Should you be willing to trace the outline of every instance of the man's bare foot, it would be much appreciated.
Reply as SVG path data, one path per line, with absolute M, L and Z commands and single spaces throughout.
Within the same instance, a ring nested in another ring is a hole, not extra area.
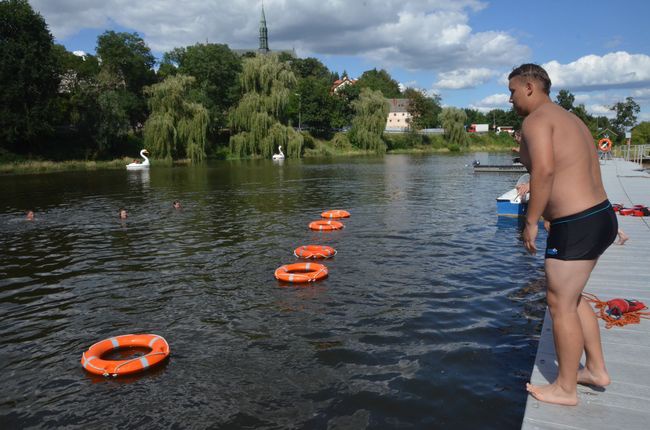
M 592 385 L 602 387 L 609 385 L 611 381 L 609 376 L 606 371 L 600 372 L 593 372 L 586 368 L 580 368 L 578 372 L 577 383 L 584 385 Z
M 618 245 L 624 245 L 625 243 L 629 238 L 623 231 L 619 229 L 618 232 L 618 236 L 619 240 L 617 242 Z
M 544 385 L 542 386 L 537 386 L 527 383 L 526 386 L 527 391 L 536 399 L 543 402 L 570 406 L 574 406 L 578 404 L 577 393 L 578 392 L 568 393 L 555 384 Z

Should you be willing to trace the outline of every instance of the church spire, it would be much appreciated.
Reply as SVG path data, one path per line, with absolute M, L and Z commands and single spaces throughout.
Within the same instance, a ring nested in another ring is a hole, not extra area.
M 259 47 L 258 51 L 261 53 L 269 53 L 268 42 L 268 34 L 265 17 L 263 3 L 262 4 L 262 8 L 260 24 L 259 29 Z

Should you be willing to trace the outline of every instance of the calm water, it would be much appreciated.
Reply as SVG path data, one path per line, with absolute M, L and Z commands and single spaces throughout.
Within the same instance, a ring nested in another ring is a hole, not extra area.
M 511 187 L 518 175 L 473 173 L 466 165 L 478 156 L 416 156 L 394 155 L 381 158 L 287 161 L 280 165 L 267 161 L 213 164 L 202 168 L 152 168 L 151 173 L 116 171 L 9 176 L 0 177 L 0 372 L 3 380 L 0 395 L 0 428 L 58 427 L 145 428 L 375 429 L 394 428 L 520 428 L 526 399 L 523 385 L 531 373 L 543 308 L 543 260 L 525 255 L 516 221 L 496 219 L 495 197 Z M 148 332 L 165 336 L 171 347 L 171 359 L 156 370 L 129 378 L 107 379 L 86 374 L 79 363 L 82 352 L 95 342 L 117 334 Z M 327 262 L 330 278 L 304 288 L 280 283 L 272 276 L 276 267 L 296 261 L 291 250 L 303 244 L 330 244 L 339 254 Z M 313 233 L 306 226 L 325 209 L 345 208 L 352 213 L 341 232 Z M 128 221 L 117 220 L 117 209 L 123 205 L 129 212 Z M 24 212 L 35 208 L 36 221 L 24 221 Z M 174 198 L 184 203 L 181 212 L 170 209 Z

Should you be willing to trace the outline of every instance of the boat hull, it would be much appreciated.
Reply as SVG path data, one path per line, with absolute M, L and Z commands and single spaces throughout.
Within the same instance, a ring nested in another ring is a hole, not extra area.
M 527 207 L 527 202 L 523 202 L 522 199 L 517 196 L 517 189 L 512 189 L 501 196 L 497 198 L 497 215 L 500 216 L 521 217 L 526 215 Z

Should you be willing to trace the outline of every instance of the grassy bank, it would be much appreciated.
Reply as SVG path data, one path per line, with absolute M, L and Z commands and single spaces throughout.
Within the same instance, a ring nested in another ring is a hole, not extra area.
M 132 162 L 132 158 L 125 158 L 108 161 L 98 161 L 78 160 L 58 161 L 32 160 L 5 162 L 0 163 L 0 174 L 12 174 L 69 171 L 97 170 L 118 169 L 124 169 L 126 164 Z

